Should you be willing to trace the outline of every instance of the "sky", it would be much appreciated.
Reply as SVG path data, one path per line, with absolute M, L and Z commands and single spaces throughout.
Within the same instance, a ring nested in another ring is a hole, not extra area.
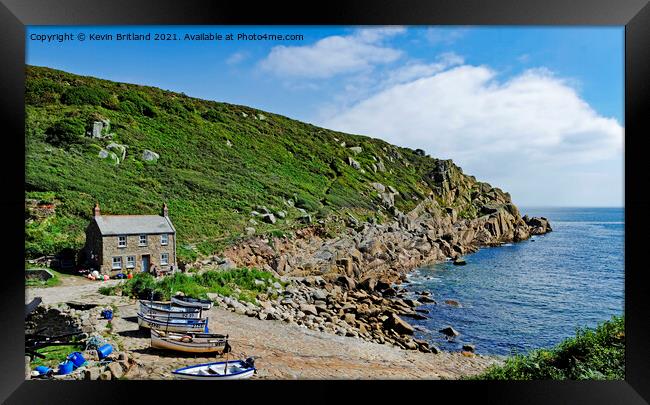
M 423 149 L 433 157 L 453 160 L 464 172 L 509 192 L 518 206 L 623 206 L 624 72 L 624 27 L 548 27 L 382 26 L 344 27 L 144 26 L 58 27 L 32 26 L 27 29 L 26 63 L 116 81 L 149 85 L 199 98 L 250 106 L 335 130 L 379 138 L 400 146 Z M 117 40 L 117 33 L 152 34 L 151 40 Z M 184 39 L 186 34 L 222 34 L 223 38 L 211 40 Z M 298 39 L 284 38 L 250 39 L 251 34 L 298 35 Z M 176 40 L 152 40 L 156 33 L 176 35 Z M 113 40 L 92 39 L 91 34 L 113 34 Z M 62 41 L 47 34 L 72 34 Z M 249 40 L 237 39 L 239 33 L 249 35 Z

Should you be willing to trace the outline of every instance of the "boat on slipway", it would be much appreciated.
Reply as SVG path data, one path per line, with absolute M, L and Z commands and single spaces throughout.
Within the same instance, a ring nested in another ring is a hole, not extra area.
M 197 319 L 202 318 L 202 314 L 203 308 L 199 307 L 181 306 L 177 306 L 170 302 L 152 301 L 148 301 L 140 300 L 140 313 L 148 315 L 159 315 L 183 318 L 193 318 Z
M 181 379 L 204 380 L 208 381 L 225 380 L 246 379 L 252 377 L 256 370 L 254 363 L 254 358 L 251 357 L 244 360 L 234 360 L 230 361 L 201 364 L 177 369 L 172 372 L 175 377 Z
M 190 297 L 182 296 L 177 296 L 171 297 L 171 303 L 178 306 L 189 307 L 199 307 L 205 310 L 211 309 L 213 305 L 213 302 L 209 300 L 199 299 Z
M 151 329 L 151 347 L 155 348 L 171 350 L 190 353 L 218 353 L 222 354 L 227 353 L 232 349 L 228 343 L 228 335 L 224 335 L 211 333 L 201 333 L 189 332 L 185 333 L 167 332 L 155 329 Z
M 144 314 L 138 311 L 138 323 L 140 327 L 161 330 L 167 332 L 204 332 L 207 328 L 208 322 L 207 318 L 194 318 L 174 317 L 169 315 Z

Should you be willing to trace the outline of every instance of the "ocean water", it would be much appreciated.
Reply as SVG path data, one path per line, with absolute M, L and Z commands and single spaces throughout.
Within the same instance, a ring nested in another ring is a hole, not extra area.
M 467 266 L 456 266 L 447 262 L 417 269 L 409 275 L 409 283 L 404 285 L 410 292 L 429 290 L 438 304 L 426 304 L 420 307 L 430 310 L 426 320 L 405 319 L 410 323 L 425 328 L 427 332 L 416 330 L 415 336 L 433 343 L 444 350 L 459 351 L 464 343 L 475 344 L 477 353 L 497 355 L 524 353 L 537 348 L 551 347 L 568 337 L 574 336 L 577 327 L 593 327 L 614 315 L 622 315 L 624 307 L 624 208 L 520 208 L 522 215 L 543 216 L 551 221 L 553 232 L 521 242 L 490 248 L 483 248 L 474 254 L 466 255 Z M 449 324 L 461 333 L 452 341 L 447 341 L 438 331 Z M 457 300 L 462 306 L 457 308 L 444 304 L 445 299 Z

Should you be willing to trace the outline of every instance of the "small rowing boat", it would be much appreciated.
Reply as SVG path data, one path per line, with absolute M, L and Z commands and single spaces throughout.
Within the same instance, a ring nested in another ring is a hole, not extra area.
M 171 298 L 172 304 L 185 307 L 199 307 L 205 310 L 209 310 L 212 307 L 213 303 L 212 301 L 183 296 L 175 296 Z
M 138 323 L 140 327 L 176 332 L 200 332 L 204 331 L 207 325 L 207 318 L 201 318 L 197 319 L 156 315 L 145 314 L 138 312 Z
M 228 336 L 219 334 L 207 333 L 196 333 L 192 332 L 184 333 L 166 332 L 159 330 L 151 329 L 151 347 L 155 348 L 172 350 L 191 353 L 225 353 L 229 352 L 231 348 L 228 342 Z
M 201 318 L 203 309 L 199 307 L 179 306 L 175 306 L 173 303 L 156 301 L 146 301 L 140 300 L 140 312 L 149 315 L 159 315 L 186 318 Z
M 250 378 L 256 371 L 253 358 L 248 358 L 245 360 L 235 360 L 223 362 L 208 363 L 185 367 L 173 371 L 172 374 L 176 377 L 180 379 L 207 380 L 222 380 L 243 379 Z

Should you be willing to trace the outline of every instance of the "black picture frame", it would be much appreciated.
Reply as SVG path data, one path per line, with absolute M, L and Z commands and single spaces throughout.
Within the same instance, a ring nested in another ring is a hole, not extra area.
M 649 185 L 644 137 L 648 135 L 650 79 L 650 6 L 643 0 L 607 1 L 526 0 L 388 1 L 330 1 L 317 4 L 284 2 L 241 2 L 115 0 L 111 1 L 0 0 L 0 126 L 2 134 L 2 178 L 3 190 L 0 207 L 5 228 L 2 234 L 5 262 L 0 286 L 2 290 L 0 362 L 3 366 L 0 388 L 0 398 L 9 403 L 63 403 L 168 402 L 175 393 L 181 393 L 180 401 L 220 401 L 238 398 L 242 401 L 251 401 L 250 395 L 275 396 L 282 400 L 310 401 L 314 398 L 338 400 L 338 396 L 363 398 L 365 402 L 379 400 L 415 401 L 414 395 L 425 395 L 425 400 L 438 401 L 443 394 L 452 394 L 456 400 L 474 399 L 486 403 L 643 404 L 650 400 L 650 289 L 647 283 L 643 234 L 649 228 L 650 200 L 643 191 Z M 547 25 L 625 25 L 625 261 L 626 381 L 544 381 L 499 383 L 471 381 L 368 381 L 364 382 L 344 381 L 291 382 L 251 381 L 217 390 L 213 386 L 192 382 L 169 381 L 53 382 L 24 380 L 24 278 L 21 271 L 24 254 L 24 137 L 24 99 L 25 25 L 144 25 L 148 24 L 273 25 Z

